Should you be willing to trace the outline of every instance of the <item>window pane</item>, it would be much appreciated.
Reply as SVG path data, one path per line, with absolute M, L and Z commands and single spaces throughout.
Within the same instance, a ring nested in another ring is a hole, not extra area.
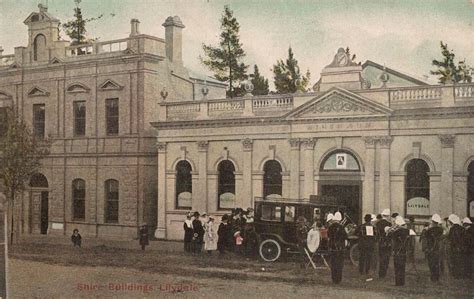
M 85 181 L 83 180 L 78 179 L 73 181 L 73 218 L 76 220 L 84 220 L 85 218 Z
M 285 206 L 285 222 L 294 222 L 295 220 L 295 207 L 293 206 Z
M 118 99 L 107 99 L 106 102 L 106 131 L 107 135 L 117 135 L 119 132 L 119 106 Z
M 83 136 L 85 135 L 86 125 L 86 103 L 82 101 L 80 102 L 74 102 L 74 135 L 77 136 Z
M 33 120 L 34 134 L 36 137 L 43 138 L 45 135 L 45 105 L 43 104 L 34 104 L 33 107 Z
M 232 208 L 234 204 L 235 200 L 235 176 L 234 172 L 235 170 L 234 166 L 232 162 L 227 160 L 223 160 L 225 161 L 220 162 L 218 168 L 218 208 Z
M 180 161 L 176 167 L 176 204 L 177 208 L 191 208 L 192 204 L 192 182 L 191 165 L 186 161 Z
M 105 182 L 105 194 L 106 198 L 105 209 L 105 222 L 110 223 L 118 223 L 119 207 L 119 182 L 115 180 L 109 180 Z
M 279 162 L 275 160 L 270 160 L 265 163 L 264 168 L 264 198 L 270 195 L 277 195 L 282 196 L 282 176 L 281 174 L 282 170 L 281 166 Z

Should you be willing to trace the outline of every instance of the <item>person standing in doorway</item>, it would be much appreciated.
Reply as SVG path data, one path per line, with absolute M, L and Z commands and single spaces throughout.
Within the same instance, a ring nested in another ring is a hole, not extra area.
M 438 282 L 440 275 L 440 254 L 443 231 L 441 224 L 442 221 L 440 216 L 438 214 L 434 214 L 431 219 L 431 224 L 429 228 L 424 231 L 423 235 L 424 239 L 424 243 L 423 250 L 425 254 L 431 274 L 430 278 L 432 282 Z
M 379 257 L 379 272 L 378 274 L 379 278 L 385 278 L 388 268 L 391 252 L 391 243 L 390 239 L 386 236 L 385 229 L 387 227 L 391 227 L 390 216 L 390 209 L 384 209 L 381 214 L 383 218 L 376 222 L 376 232 L 378 241 Z
M 342 280 L 342 275 L 344 259 L 344 251 L 347 239 L 347 234 L 344 228 L 340 223 L 342 216 L 340 212 L 336 212 L 333 217 L 332 222 L 328 228 L 329 248 L 331 256 L 331 272 L 332 282 L 335 284 L 339 284 Z
M 375 249 L 376 239 L 375 227 L 371 223 L 372 219 L 372 215 L 366 214 L 364 217 L 364 223 L 357 227 L 356 231 L 356 235 L 360 238 L 358 239 L 359 253 L 359 273 L 362 275 L 368 275 L 371 268 L 371 261 L 372 261 Z
M 149 239 L 148 228 L 146 224 L 143 224 L 140 229 L 139 234 L 139 243 L 141 247 L 142 250 L 145 250 L 145 247 L 149 245 Z
M 400 216 L 396 216 L 393 227 L 386 227 L 387 235 L 392 241 L 393 255 L 395 275 L 395 286 L 404 286 L 405 282 L 405 272 L 406 262 L 407 250 L 409 239 L 409 231 L 407 227 L 404 219 Z

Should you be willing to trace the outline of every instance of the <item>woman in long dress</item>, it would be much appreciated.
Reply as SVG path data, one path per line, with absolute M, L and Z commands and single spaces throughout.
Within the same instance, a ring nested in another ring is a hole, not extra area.
M 212 217 L 209 217 L 209 219 L 206 226 L 206 229 L 204 237 L 205 245 L 205 250 L 209 253 L 207 254 L 211 255 L 213 251 L 217 250 L 217 245 L 218 239 L 217 228 Z

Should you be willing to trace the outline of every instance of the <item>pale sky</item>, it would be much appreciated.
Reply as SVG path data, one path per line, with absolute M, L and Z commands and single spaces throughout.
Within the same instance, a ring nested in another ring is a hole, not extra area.
M 194 71 L 205 74 L 212 74 L 200 64 L 198 56 L 203 54 L 201 43 L 217 44 L 219 34 L 220 20 L 224 5 L 229 4 L 241 26 L 241 41 L 247 54 L 245 60 L 252 72 L 255 62 L 269 81 L 273 82 L 271 69 L 276 60 L 287 56 L 287 50 L 290 44 L 303 71 L 309 69 L 312 75 L 311 86 L 316 82 L 323 67 L 330 63 L 338 48 L 349 46 L 359 61 L 371 60 L 420 77 L 430 74 L 432 58 L 440 58 L 439 40 L 447 42 L 449 47 L 455 50 L 457 59 L 466 59 L 470 65 L 474 66 L 474 0 L 442 0 L 366 1 L 360 0 L 296 1 L 194 0 L 173 1 L 155 0 L 82 0 L 80 5 L 86 18 L 104 14 L 104 18 L 88 25 L 88 37 L 98 37 L 103 41 L 126 37 L 130 32 L 130 19 L 139 18 L 141 33 L 164 37 L 164 29 L 161 25 L 168 15 L 178 15 L 186 27 L 183 32 L 183 57 L 185 65 Z M 12 53 L 15 46 L 27 45 L 27 29 L 23 22 L 30 12 L 37 11 L 37 3 L 47 3 L 50 13 L 63 21 L 73 17 L 74 0 L 0 0 L 0 44 L 5 50 L 4 54 Z

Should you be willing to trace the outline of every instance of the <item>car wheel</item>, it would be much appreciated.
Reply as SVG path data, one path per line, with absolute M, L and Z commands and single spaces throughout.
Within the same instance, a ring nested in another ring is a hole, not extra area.
M 266 239 L 260 244 L 259 251 L 261 257 L 264 261 L 271 262 L 276 261 L 281 255 L 281 247 L 279 243 L 275 240 L 271 239 Z

